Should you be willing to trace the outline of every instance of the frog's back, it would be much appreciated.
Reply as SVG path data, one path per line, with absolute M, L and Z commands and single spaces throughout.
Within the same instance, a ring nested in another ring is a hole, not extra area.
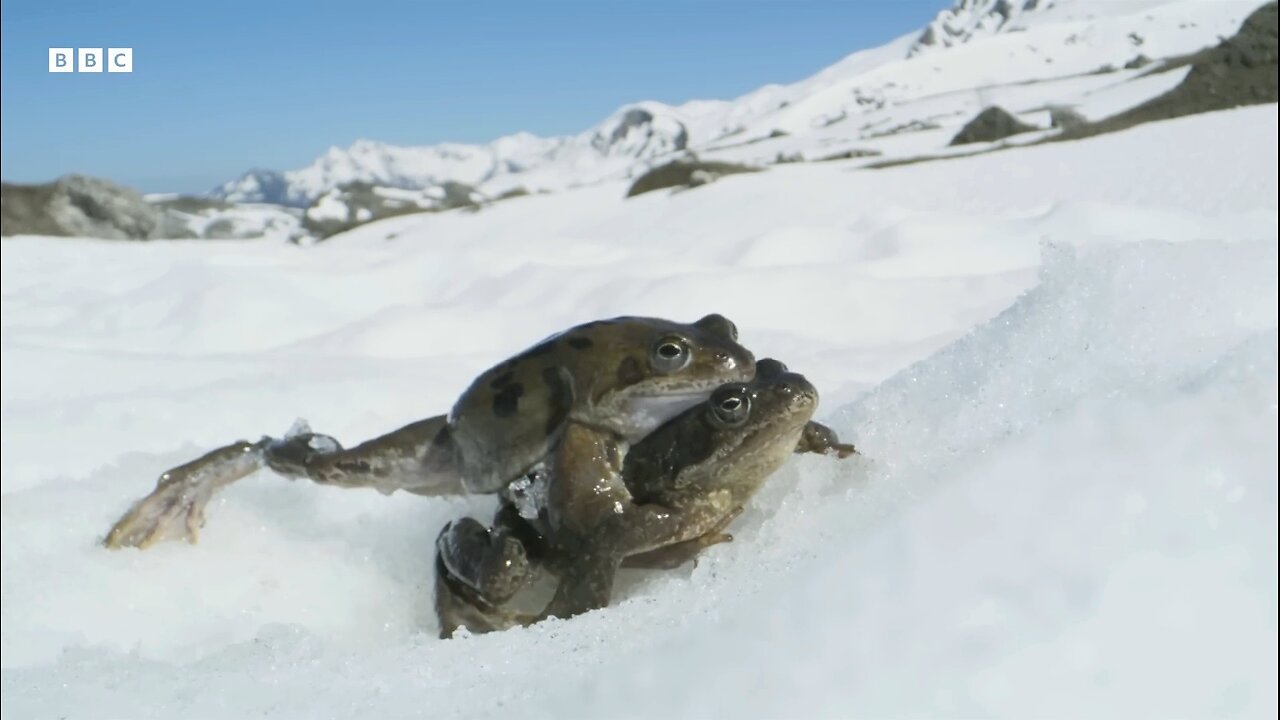
M 462 460 L 464 483 L 471 492 L 494 492 L 544 458 L 557 441 L 573 402 L 571 378 L 560 357 L 559 338 L 551 338 L 482 373 L 461 396 L 450 415 L 454 441 Z
M 716 385 L 754 371 L 754 358 L 736 342 L 736 332 L 728 321 L 715 315 L 689 325 L 653 318 L 623 317 L 581 325 L 549 338 L 482 373 L 460 397 L 449 417 L 467 488 L 473 492 L 495 492 L 542 461 L 558 441 L 566 423 L 571 419 L 605 432 L 626 435 L 630 429 L 625 400 L 631 393 L 710 392 Z M 673 371 L 654 367 L 649 355 L 664 338 L 675 338 L 703 356 Z

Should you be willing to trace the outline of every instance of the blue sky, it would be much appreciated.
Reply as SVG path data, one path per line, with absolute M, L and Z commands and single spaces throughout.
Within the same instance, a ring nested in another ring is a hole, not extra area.
M 874 46 L 922 26 L 950 0 L 711 0 L 464 2 L 239 2 L 190 3 L 123 0 L 3 0 L 0 15 L 0 178 L 22 182 L 45 181 L 70 171 L 98 175 L 151 191 L 201 192 L 252 167 L 286 169 L 305 165 L 331 145 L 346 145 L 361 137 L 403 144 L 486 141 L 521 129 L 546 135 L 576 133 L 596 123 L 623 103 L 649 99 L 677 103 L 696 98 L 730 98 L 767 83 L 797 81 L 857 49 Z M 133 47 L 133 74 L 49 74 L 49 47 Z

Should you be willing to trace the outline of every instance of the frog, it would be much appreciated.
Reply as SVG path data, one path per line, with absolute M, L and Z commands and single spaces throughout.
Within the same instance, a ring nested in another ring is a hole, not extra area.
M 198 472 L 165 472 L 152 493 L 138 502 L 116 523 L 103 542 L 108 548 L 145 547 L 161 537 L 176 535 L 194 543 L 198 525 L 187 520 L 203 517 L 203 506 L 213 494 L 205 488 L 220 487 L 248 474 L 246 467 L 266 467 L 287 478 L 346 488 L 373 488 L 387 495 L 398 491 L 427 496 L 495 493 L 540 465 L 554 464 L 563 482 L 589 485 L 618 472 L 591 448 L 609 446 L 618 454 L 675 415 L 701 402 L 722 383 L 750 380 L 755 370 L 755 356 L 738 341 L 737 326 L 721 314 L 709 314 L 690 324 L 655 317 L 625 316 L 585 323 L 556 334 L 479 374 L 446 414 L 423 419 L 350 448 L 303 425 L 279 440 L 265 436 L 256 443 L 241 440 L 211 453 Z M 242 454 L 236 464 L 222 460 L 237 447 Z
M 647 514 L 622 513 L 606 532 L 584 535 L 554 518 L 566 496 L 556 494 L 554 474 L 538 480 L 547 487 L 534 508 L 509 491 L 488 529 L 472 517 L 453 522 L 437 537 L 435 601 L 441 637 L 450 637 L 461 626 L 473 633 L 492 632 L 553 617 L 566 618 L 608 605 L 617 568 L 673 569 L 693 560 L 707 548 L 734 539 L 726 530 L 761 485 L 794 453 L 814 453 L 846 458 L 857 453 L 855 446 L 841 442 L 834 430 L 813 420 L 820 396 L 810 381 L 775 358 L 760 359 L 754 380 L 722 384 L 707 400 L 668 421 L 629 449 L 622 461 L 621 478 L 634 505 L 648 509 Z M 541 614 L 526 614 L 507 609 L 508 602 L 547 571 L 559 577 L 556 593 Z M 683 520 L 673 522 L 665 512 L 674 510 Z

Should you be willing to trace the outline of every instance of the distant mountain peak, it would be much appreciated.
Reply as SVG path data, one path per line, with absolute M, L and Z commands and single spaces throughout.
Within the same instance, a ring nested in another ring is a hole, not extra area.
M 1056 0 L 960 0 L 951 8 L 940 12 L 921 33 L 908 52 L 908 58 L 931 51 L 948 48 L 968 42 L 975 37 L 991 35 L 1008 30 L 1015 26 L 1014 21 L 1024 14 L 1045 10 L 1054 5 Z

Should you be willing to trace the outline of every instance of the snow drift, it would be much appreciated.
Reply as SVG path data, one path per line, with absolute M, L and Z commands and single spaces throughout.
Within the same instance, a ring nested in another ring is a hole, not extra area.
M 1093 139 L 867 173 L 823 163 L 732 177 L 696 191 L 623 199 L 623 184 L 513 200 L 481 213 L 393 219 L 361 227 L 317 248 L 238 243 L 117 245 L 20 237 L 1 244 L 3 275 L 3 710 L 5 717 L 469 717 L 1088 716 L 1268 716 L 1275 715 L 1277 391 L 1276 106 L 1157 123 Z M 857 463 L 799 456 L 770 481 L 734 528 L 736 539 L 681 573 L 627 573 L 614 608 L 507 633 L 438 641 L 430 608 L 430 542 L 448 518 L 486 512 L 491 499 L 431 500 L 292 484 L 264 473 L 225 490 L 198 545 L 110 554 L 94 541 L 161 469 L 241 434 L 282 431 L 297 412 L 343 439 L 360 439 L 444 406 L 479 367 L 585 315 L 645 312 L 683 316 L 725 306 L 749 345 L 808 374 L 825 394 L 821 414 L 866 454 Z

